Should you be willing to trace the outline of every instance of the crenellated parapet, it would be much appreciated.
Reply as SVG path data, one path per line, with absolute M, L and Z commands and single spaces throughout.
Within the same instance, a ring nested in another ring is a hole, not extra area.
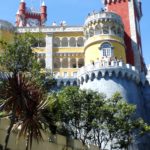
M 102 11 L 98 12 L 93 12 L 89 14 L 85 21 L 84 28 L 86 30 L 84 30 L 86 38 L 87 39 L 95 35 L 114 35 L 119 37 L 123 37 L 124 35 L 124 29 L 122 21 L 120 16 L 112 12 Z
M 105 78 L 107 76 L 111 78 L 112 77 L 121 78 L 125 78 L 129 80 L 132 80 L 138 84 L 140 81 L 140 77 L 139 72 L 135 67 L 130 65 L 131 64 L 125 64 L 122 62 L 117 62 L 111 61 L 111 63 L 109 64 L 107 63 L 102 65 L 100 62 L 96 62 L 95 64 L 90 64 L 92 65 L 85 66 L 79 69 L 78 74 L 78 76 L 79 84 L 83 84 L 83 82 L 86 82 L 86 84 L 89 80 L 92 81 L 95 79 Z
M 56 78 L 57 83 L 57 87 L 70 86 L 77 86 L 78 85 L 77 80 L 77 78 Z

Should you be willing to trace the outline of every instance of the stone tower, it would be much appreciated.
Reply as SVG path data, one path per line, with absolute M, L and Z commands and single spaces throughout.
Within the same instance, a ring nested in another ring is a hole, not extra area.
M 85 61 L 85 66 L 79 69 L 78 74 L 78 82 L 81 89 L 88 89 L 102 93 L 106 94 L 107 97 L 111 97 L 115 92 L 119 92 L 127 102 L 137 105 L 137 115 L 141 117 L 149 123 L 150 117 L 149 118 L 150 110 L 150 75 L 149 66 L 146 70 L 142 54 L 142 48 L 140 32 L 140 27 L 139 23 L 142 15 L 141 6 L 141 2 L 136 0 L 104 0 L 105 7 L 106 9 L 99 12 L 94 12 L 90 13 L 85 21 L 84 28 L 85 41 L 84 45 Z M 150 146 L 149 142 L 146 138 L 150 139 L 148 135 L 142 139 L 135 141 L 135 147 L 130 150 L 149 150 Z M 148 73 L 146 77 L 146 72 Z
M 130 65 L 127 61 L 126 50 L 126 46 L 124 36 L 124 25 L 122 20 L 120 16 L 114 12 L 108 11 L 100 11 L 102 12 L 93 13 L 89 14 L 89 15 L 85 21 L 84 28 L 84 33 L 86 38 L 84 46 L 85 60 L 85 66 L 79 69 L 78 74 L 79 83 L 81 89 L 90 89 L 102 93 L 106 93 L 107 97 L 111 97 L 115 92 L 120 92 L 123 97 L 130 103 L 136 104 L 139 110 L 139 114 L 142 114 L 141 107 L 143 105 L 141 100 L 141 95 L 139 87 L 140 80 L 140 71 L 134 66 Z

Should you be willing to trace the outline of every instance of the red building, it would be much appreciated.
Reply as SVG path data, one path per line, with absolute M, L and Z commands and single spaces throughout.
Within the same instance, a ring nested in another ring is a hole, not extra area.
M 40 26 L 44 25 L 45 21 L 46 23 L 47 17 L 47 7 L 44 2 L 44 0 L 40 8 L 40 12 L 37 12 L 33 10 L 30 8 L 26 7 L 26 5 L 25 0 L 21 0 L 19 5 L 19 9 L 16 15 L 16 26 L 19 27 L 27 27 L 36 26 Z
M 112 12 L 110 11 L 114 12 L 120 16 L 121 16 L 124 26 L 125 34 L 124 32 L 124 37 L 126 48 L 126 52 L 127 62 L 135 66 L 140 70 L 145 70 L 145 65 L 143 59 L 142 52 L 142 48 L 140 30 L 140 25 L 139 23 L 142 16 L 141 1 L 142 0 L 103 0 L 106 7 L 107 11 Z

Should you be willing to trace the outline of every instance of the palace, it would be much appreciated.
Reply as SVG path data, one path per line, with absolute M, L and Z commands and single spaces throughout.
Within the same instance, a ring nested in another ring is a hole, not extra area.
M 92 90 L 104 93 L 109 97 L 118 90 L 128 102 L 137 105 L 138 114 L 144 118 L 150 124 L 150 71 L 150 66 L 145 65 L 142 53 L 142 45 L 140 29 L 140 20 L 142 16 L 141 0 L 103 0 L 105 7 L 105 9 L 96 12 L 96 11 L 89 13 L 82 26 L 70 26 L 63 20 L 59 26 L 54 21 L 51 26 L 46 26 L 45 24 L 47 17 L 47 8 L 44 2 L 42 3 L 40 12 L 36 12 L 33 10 L 26 7 L 26 1 L 21 0 L 19 6 L 16 16 L 16 25 L 15 27 L 8 22 L 0 20 L 0 37 L 9 40 L 13 34 L 13 30 L 20 34 L 28 32 L 35 33 L 42 33 L 42 36 L 37 37 L 39 42 L 33 46 L 33 50 L 36 54 L 43 67 L 47 71 L 52 72 L 57 80 L 57 87 L 74 85 L 78 85 L 82 89 L 92 89 Z M 135 143 L 138 150 L 150 150 L 150 143 L 145 139 L 150 137 L 148 136 Z

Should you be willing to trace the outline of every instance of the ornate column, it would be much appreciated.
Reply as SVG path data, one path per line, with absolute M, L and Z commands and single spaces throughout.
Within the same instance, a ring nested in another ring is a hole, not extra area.
M 79 58 L 76 58 L 76 68 L 79 68 L 78 62 Z
M 62 58 L 60 58 L 60 68 L 62 68 Z
M 52 73 L 53 69 L 53 35 L 51 34 L 47 34 L 46 37 L 46 58 L 45 59 L 46 69 L 50 70 Z

